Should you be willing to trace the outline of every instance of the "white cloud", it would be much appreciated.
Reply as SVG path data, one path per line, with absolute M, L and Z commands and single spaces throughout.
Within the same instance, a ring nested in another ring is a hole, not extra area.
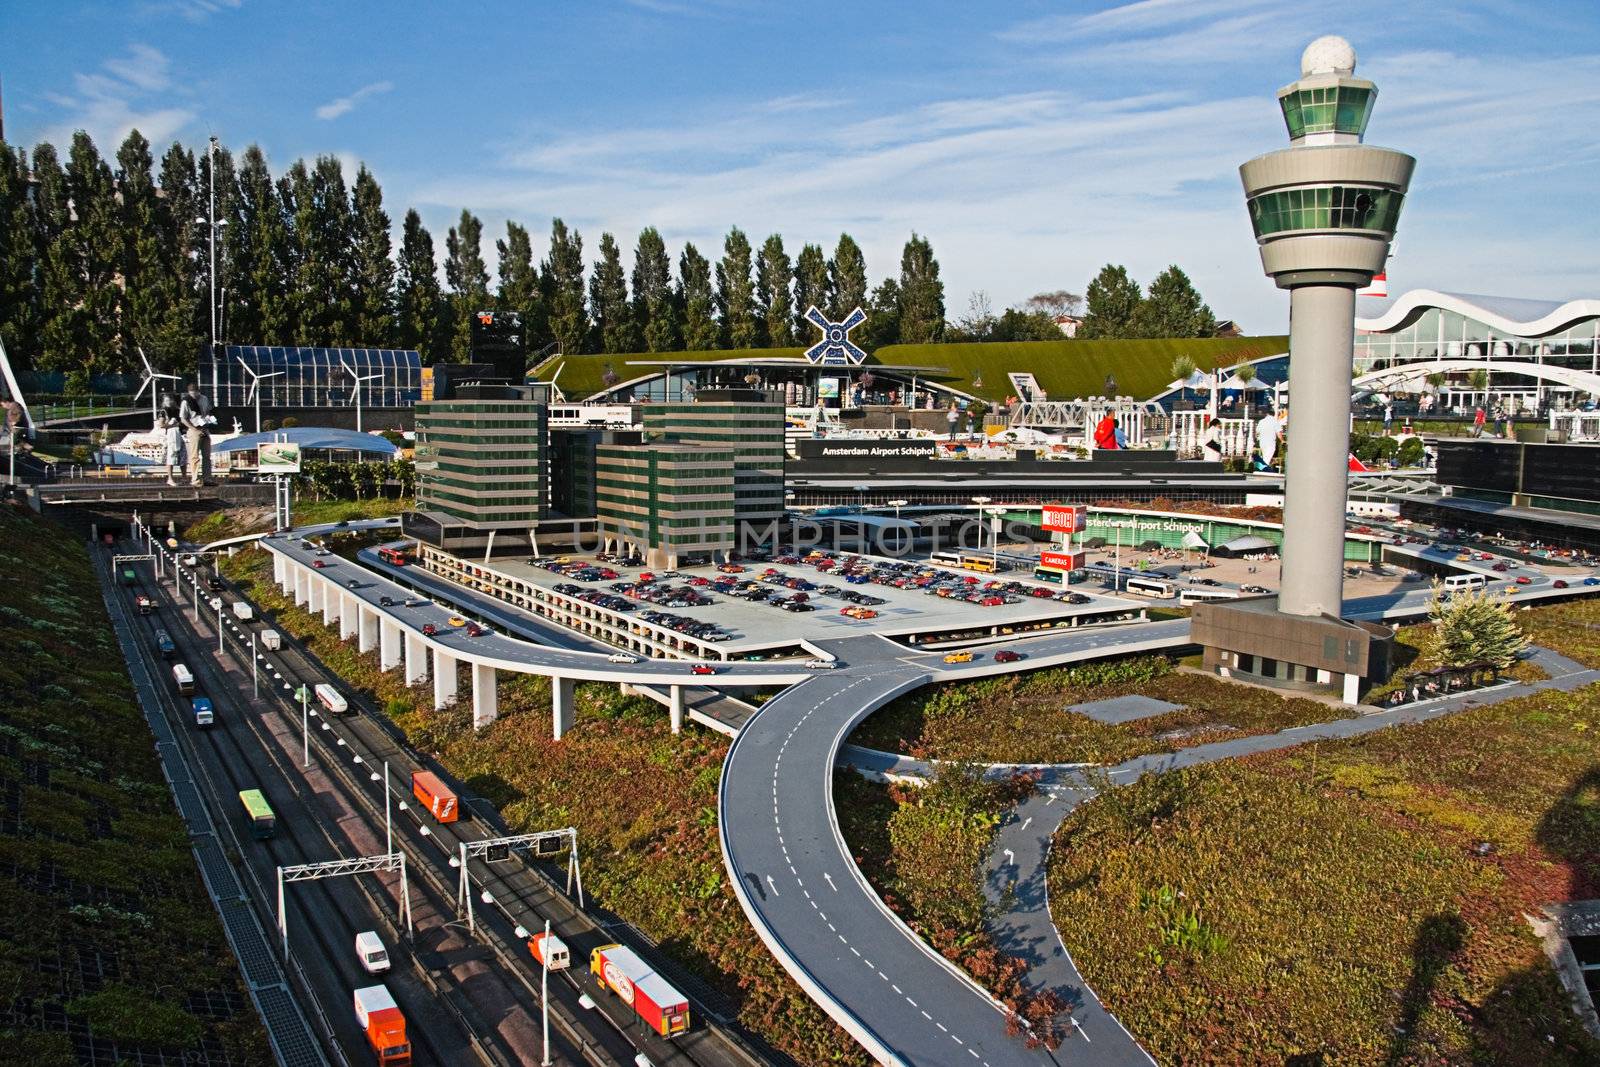
M 315 114 L 318 119 L 331 120 L 348 113 L 365 100 L 371 97 L 392 91 L 395 85 L 391 82 L 386 80 L 368 84 L 344 97 L 338 98 L 316 108 Z
M 191 22 L 203 22 L 215 14 L 238 9 L 242 6 L 242 0 L 155 0 L 144 6 L 143 10 L 149 13 L 158 15 L 175 13 Z
M 66 112 L 63 120 L 43 137 L 64 151 L 76 129 L 88 132 L 106 157 L 112 154 L 131 130 L 137 128 L 153 145 L 159 145 L 189 124 L 195 117 L 194 112 L 183 106 L 161 106 L 142 98 L 171 90 L 170 61 L 159 49 L 135 42 L 122 56 L 115 56 L 103 62 L 99 71 L 74 74 L 74 95 L 48 94 L 48 98 Z

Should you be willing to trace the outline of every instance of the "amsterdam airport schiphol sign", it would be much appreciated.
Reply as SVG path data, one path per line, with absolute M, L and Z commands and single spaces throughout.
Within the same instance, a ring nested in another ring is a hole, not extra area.
M 257 445 L 257 471 L 261 474 L 297 474 L 301 472 L 301 458 L 300 445 L 286 442 L 270 442 Z

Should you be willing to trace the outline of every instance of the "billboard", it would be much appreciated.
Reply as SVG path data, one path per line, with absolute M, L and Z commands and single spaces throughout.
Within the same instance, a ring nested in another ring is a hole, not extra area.
M 1085 554 L 1082 550 L 1069 553 L 1046 551 L 1040 553 L 1039 560 L 1039 566 L 1047 569 L 1067 571 L 1081 569 L 1085 563 Z
M 836 377 L 823 377 L 819 379 L 817 396 L 820 401 L 840 398 L 841 379 Z
M 1086 520 L 1086 508 L 1079 506 L 1057 505 L 1044 505 L 1042 511 L 1042 528 L 1048 531 L 1071 533 L 1084 532 Z
M 268 442 L 257 445 L 257 471 L 261 474 L 297 474 L 301 472 L 301 456 L 299 444 L 286 442 Z
M 420 400 L 425 403 L 434 400 L 435 389 L 434 372 L 433 366 L 421 367 L 420 376 Z

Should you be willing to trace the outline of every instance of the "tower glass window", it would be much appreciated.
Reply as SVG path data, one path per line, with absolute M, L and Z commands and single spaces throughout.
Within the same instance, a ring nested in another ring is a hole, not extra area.
M 1291 140 L 1299 140 L 1308 134 L 1323 133 L 1337 133 L 1361 136 L 1365 130 L 1375 94 L 1373 89 L 1361 85 L 1339 84 L 1325 86 L 1299 88 L 1286 93 L 1279 99 Z
M 1400 191 L 1373 187 L 1314 186 L 1267 192 L 1250 199 L 1248 205 L 1257 238 L 1294 231 L 1341 229 L 1369 230 L 1392 234 L 1396 228 L 1404 197 Z
M 242 407 L 254 402 L 249 393 L 256 376 L 262 376 L 259 387 L 263 407 L 353 407 L 356 402 L 356 375 L 361 379 L 359 401 L 364 408 L 409 407 L 420 398 L 421 366 L 419 353 L 414 350 L 229 345 L 217 347 L 214 355 L 202 355 L 201 382 L 209 380 L 217 406 Z

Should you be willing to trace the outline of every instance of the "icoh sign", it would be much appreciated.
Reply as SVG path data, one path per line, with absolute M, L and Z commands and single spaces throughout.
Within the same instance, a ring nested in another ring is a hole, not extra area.
M 1042 526 L 1045 530 L 1070 533 L 1081 532 L 1086 528 L 1086 508 L 1079 506 L 1053 505 L 1044 505 L 1042 512 Z
M 1084 566 L 1085 554 L 1081 551 L 1071 553 L 1051 552 L 1041 552 L 1039 559 L 1039 566 L 1048 569 L 1066 571 L 1080 569 Z

